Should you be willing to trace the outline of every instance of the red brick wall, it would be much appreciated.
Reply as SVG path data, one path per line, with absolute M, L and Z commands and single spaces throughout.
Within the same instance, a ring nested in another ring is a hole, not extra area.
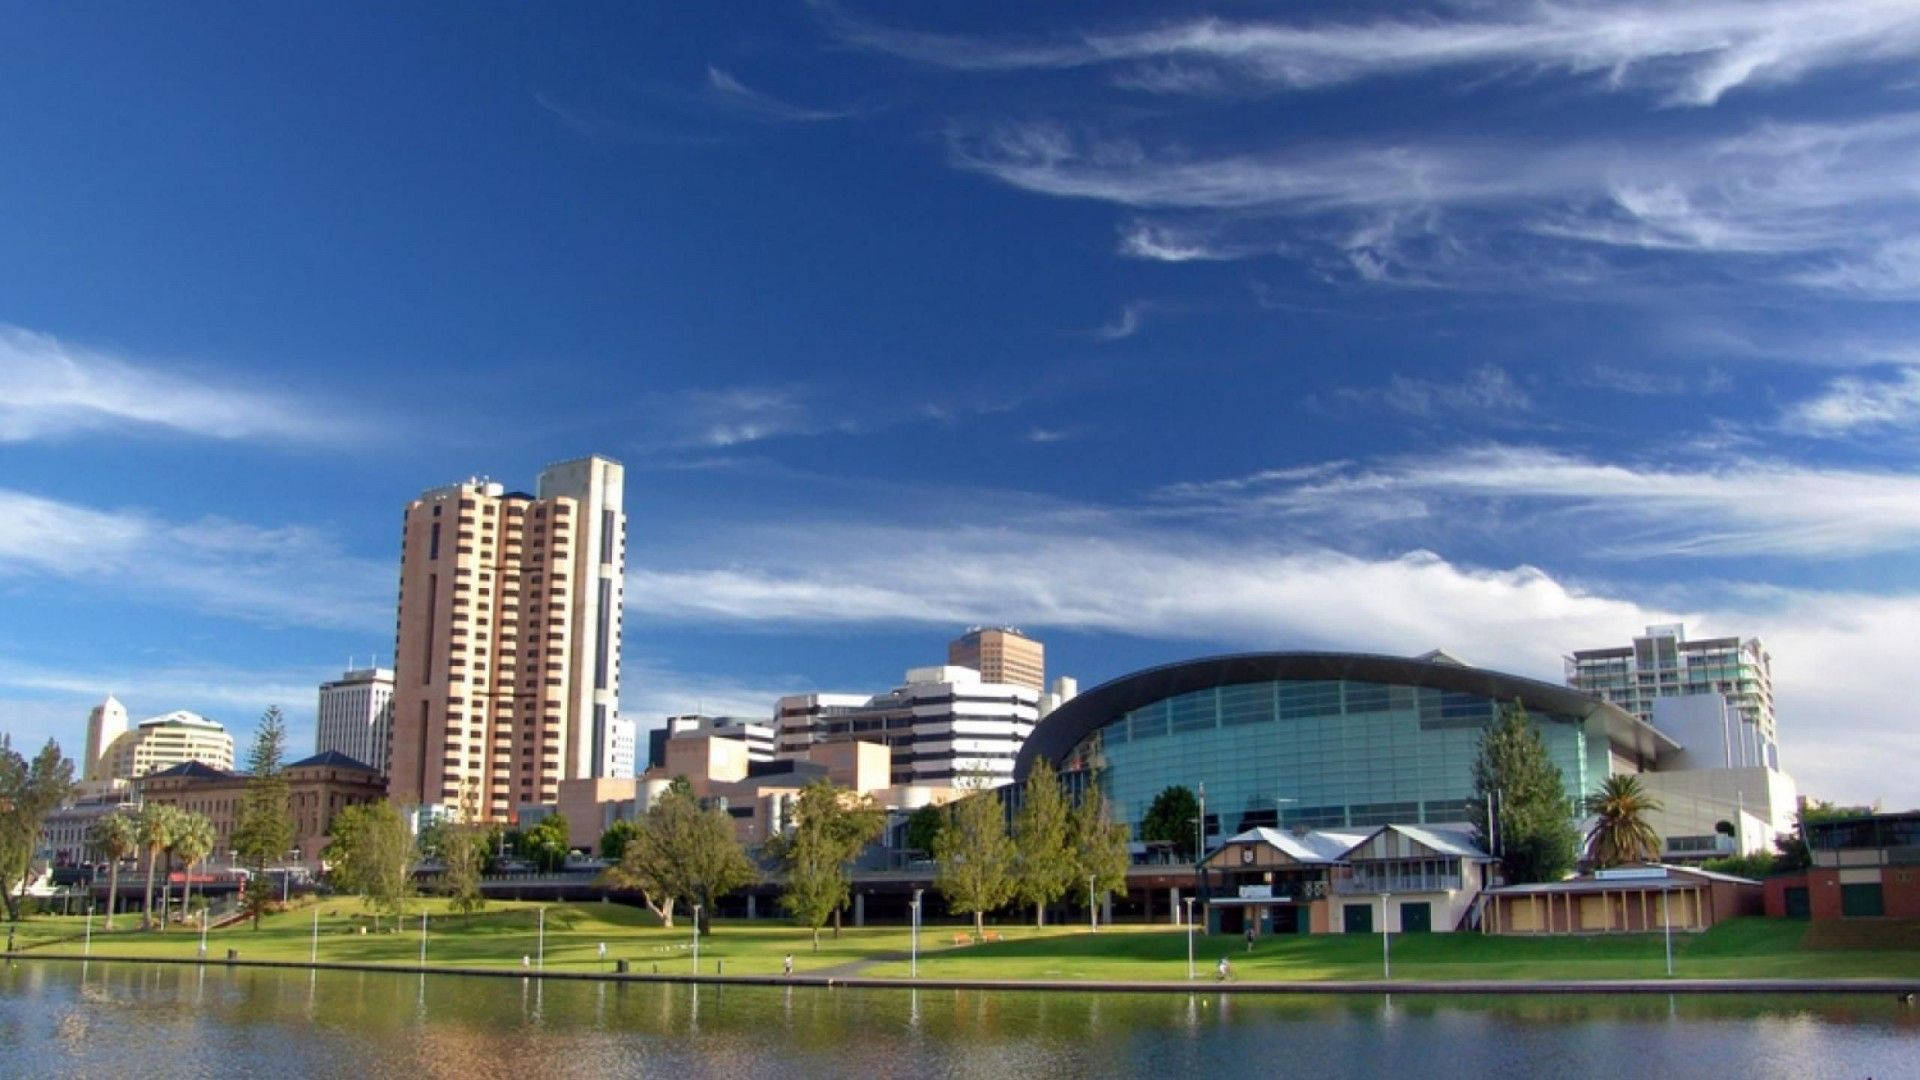
M 1882 869 L 1883 894 L 1886 914 L 1891 917 L 1920 918 L 1920 867 L 1908 866 L 1890 866 Z

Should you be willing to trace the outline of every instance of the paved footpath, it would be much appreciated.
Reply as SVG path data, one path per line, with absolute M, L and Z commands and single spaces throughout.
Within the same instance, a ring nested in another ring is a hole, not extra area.
M 810 973 L 793 975 L 623 974 L 601 971 L 530 971 L 523 969 L 293 961 L 166 958 L 97 954 L 91 957 L 18 952 L 0 954 L 6 961 L 134 963 L 473 976 L 477 977 L 654 983 L 684 983 L 845 988 L 1137 993 L 1517 995 L 1526 994 L 1726 994 L 1881 993 L 1920 998 L 1920 975 L 1908 978 L 1555 980 L 1545 981 L 1486 980 L 1218 981 L 1209 977 L 1188 981 L 921 979 L 874 978 L 838 971 L 905 957 L 881 956 Z

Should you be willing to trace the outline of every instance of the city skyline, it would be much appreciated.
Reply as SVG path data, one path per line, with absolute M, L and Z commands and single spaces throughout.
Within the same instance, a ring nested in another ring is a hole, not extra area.
M 1549 3 L 1501 14 L 1477 5 L 1208 8 L 1121 3 L 1092 14 L 993 4 L 902 14 L 872 4 L 802 3 L 747 12 L 273 13 L 186 23 L 157 12 L 22 11 L 0 133 L 18 166 L 0 174 L 0 449 L 0 732 L 82 756 L 87 712 L 111 692 L 139 716 L 186 708 L 222 722 L 243 747 L 268 703 L 286 710 L 294 747 L 313 745 L 315 690 L 352 654 L 392 663 L 401 507 L 427 488 L 600 452 L 625 464 L 628 521 L 620 714 L 646 729 L 677 713 L 768 717 L 779 696 L 885 688 L 970 626 L 1018 626 L 1046 644 L 1048 670 L 1088 687 L 1150 665 L 1239 650 L 1449 651 L 1474 664 L 1559 683 L 1565 655 L 1683 622 L 1690 636 L 1760 638 L 1771 655 L 1781 763 L 1810 797 L 1920 805 L 1906 645 L 1920 638 L 1920 187 L 1919 14 L 1901 6 L 1800 2 L 1686 7 Z

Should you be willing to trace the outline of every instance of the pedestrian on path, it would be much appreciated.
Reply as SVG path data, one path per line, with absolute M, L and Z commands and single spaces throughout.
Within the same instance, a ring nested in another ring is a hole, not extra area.
M 793 955 L 787 954 L 784 959 L 784 975 L 790 978 L 793 973 Z
M 1230 973 L 1229 961 L 1227 957 L 1223 955 L 1219 960 L 1217 967 L 1217 981 L 1227 981 Z

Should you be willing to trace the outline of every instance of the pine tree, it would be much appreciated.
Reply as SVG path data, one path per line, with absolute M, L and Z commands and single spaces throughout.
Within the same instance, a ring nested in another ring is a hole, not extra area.
M 1056 902 L 1069 889 L 1076 874 L 1069 807 L 1050 763 L 1044 757 L 1036 761 L 1024 787 L 1022 807 L 1015 821 L 1016 870 L 1015 893 L 1020 901 L 1034 905 L 1036 926 L 1044 926 L 1046 905 Z
M 1563 775 L 1551 760 L 1544 740 L 1519 701 L 1514 701 L 1484 733 L 1473 769 L 1476 832 L 1483 847 L 1500 857 L 1507 883 L 1520 884 L 1560 880 L 1573 867 L 1578 840 L 1573 804 L 1566 794 Z M 1490 800 L 1497 809 L 1491 823 L 1486 814 Z
M 253 918 L 256 931 L 272 902 L 273 891 L 263 872 L 268 862 L 283 858 L 292 844 L 294 828 L 289 806 L 289 787 L 282 768 L 286 737 L 283 717 L 277 706 L 270 706 L 262 716 L 249 757 L 249 776 L 243 796 L 243 810 L 232 837 L 233 848 L 252 872 L 242 901 Z

